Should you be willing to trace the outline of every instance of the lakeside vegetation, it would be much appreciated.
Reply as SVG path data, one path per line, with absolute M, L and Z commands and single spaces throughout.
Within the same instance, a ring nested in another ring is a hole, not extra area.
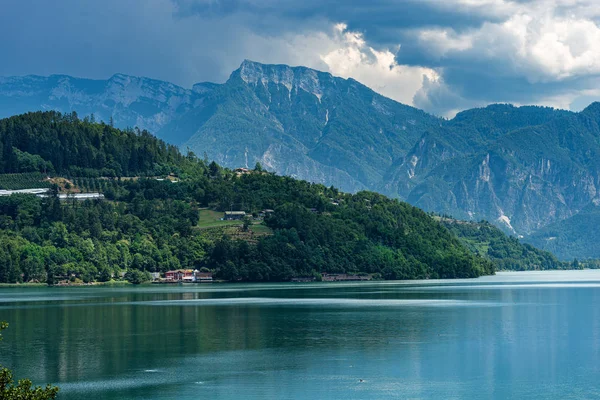
M 220 279 L 238 281 L 285 281 L 297 276 L 316 276 L 322 273 L 369 273 L 389 279 L 474 277 L 495 272 L 493 263 L 472 253 L 450 232 L 419 209 L 375 193 L 361 192 L 354 195 L 341 193 L 337 189 L 264 172 L 260 166 L 242 174 L 231 171 L 190 154 L 183 156 L 177 149 L 158 140 L 145 131 L 119 130 L 108 125 L 79 119 L 75 114 L 64 115 L 54 112 L 37 112 L 0 120 L 0 139 L 3 157 L 0 170 L 8 173 L 53 171 L 51 176 L 64 178 L 70 185 L 103 191 L 106 201 L 60 201 L 57 195 L 62 188 L 55 186 L 47 198 L 19 194 L 0 198 L 0 282 L 57 282 L 68 280 L 79 282 L 108 281 L 123 274 L 134 282 L 145 280 L 150 272 L 161 272 L 180 268 L 209 269 Z M 225 210 L 244 210 L 248 216 L 245 221 L 221 221 L 215 218 Z M 261 219 L 258 214 L 266 208 L 275 212 Z M 22 153 L 38 162 L 24 163 Z

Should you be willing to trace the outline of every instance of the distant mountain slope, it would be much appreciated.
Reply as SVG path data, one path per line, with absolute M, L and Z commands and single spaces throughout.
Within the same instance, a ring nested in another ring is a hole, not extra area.
M 525 241 L 541 249 L 552 252 L 562 259 L 571 260 L 575 258 L 582 259 L 600 259 L 600 228 L 600 202 L 596 202 L 570 218 L 556 222 L 545 227 L 530 236 L 524 238 Z
M 194 124 L 197 128 L 184 146 L 198 152 L 207 151 L 208 157 L 228 166 L 252 166 L 258 161 L 268 168 L 287 175 L 318 182 L 337 185 L 344 189 L 353 191 L 373 187 L 373 183 L 381 181 L 385 170 L 390 167 L 396 158 L 403 156 L 425 130 L 439 129 L 442 121 L 417 109 L 397 103 L 378 94 L 358 82 L 334 77 L 329 74 L 302 67 L 291 67 L 283 65 L 266 65 L 245 61 L 238 70 L 234 71 L 229 80 L 211 93 L 200 106 L 188 112 L 183 119 L 192 123 L 180 125 L 181 129 L 172 129 L 176 137 L 184 136 L 178 132 Z
M 502 136 L 481 151 L 444 162 L 431 171 L 423 181 L 413 189 L 407 199 L 410 203 L 426 209 L 449 213 L 460 218 L 486 219 L 494 221 L 510 232 L 523 235 L 529 234 L 547 225 L 573 216 L 597 199 L 600 182 L 600 104 L 593 104 L 581 113 L 556 118 L 542 125 L 523 128 Z
M 396 161 L 392 167 L 388 170 L 382 182 L 381 191 L 404 198 L 408 198 L 412 190 L 426 179 L 432 170 L 446 161 L 483 151 L 488 146 L 499 138 L 516 129 L 543 124 L 558 118 L 570 115 L 570 112 L 546 107 L 528 106 L 520 107 L 504 104 L 494 104 L 483 108 L 467 110 L 457 114 L 455 118 L 445 122 L 442 128 L 425 132 L 405 156 Z
M 573 217 L 599 198 L 600 104 L 593 104 L 581 113 L 531 106 L 519 107 L 497 104 L 461 112 L 451 120 L 444 120 L 381 96 L 360 83 L 303 67 L 293 67 L 244 61 L 224 84 L 200 83 L 186 89 L 164 82 L 118 74 L 105 81 L 81 79 L 65 76 L 0 78 L 0 116 L 36 110 L 55 109 L 64 112 L 76 111 L 81 115 L 95 114 L 96 119 L 112 120 L 116 127 L 138 126 L 155 133 L 160 138 L 230 167 L 254 166 L 256 162 L 277 173 L 341 188 L 346 191 L 373 190 L 402 199 L 425 210 L 449 214 L 461 219 L 490 220 L 505 231 L 518 236 L 531 235 L 545 227 Z
M 8 117 L 26 112 L 53 110 L 64 112 L 76 111 L 81 117 L 95 113 L 96 119 L 108 122 L 112 119 L 117 127 L 137 127 L 157 133 L 165 124 L 178 117 L 194 106 L 203 94 L 196 90 L 189 90 L 166 82 L 145 78 L 138 78 L 117 73 L 108 80 L 96 80 L 76 78 L 64 75 L 53 75 L 48 77 L 32 76 L 0 78 L 0 118 Z

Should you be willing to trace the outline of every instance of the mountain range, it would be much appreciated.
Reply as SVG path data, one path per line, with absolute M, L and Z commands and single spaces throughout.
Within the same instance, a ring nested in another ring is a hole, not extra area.
M 350 192 L 368 189 L 402 199 L 425 210 L 469 220 L 489 220 L 507 232 L 555 253 L 562 259 L 600 257 L 600 247 L 584 229 L 593 221 L 600 221 L 600 104 L 595 103 L 578 113 L 544 107 L 496 104 L 483 108 L 466 110 L 447 120 L 384 97 L 353 79 L 344 79 L 304 67 L 293 67 L 244 61 L 224 84 L 199 83 L 188 89 L 166 82 L 117 74 L 107 80 L 90 80 L 61 75 L 46 77 L 32 76 L 0 78 L 0 117 L 38 110 L 76 111 L 80 115 L 90 115 L 119 127 L 137 127 L 148 130 L 168 142 L 229 167 L 253 167 L 256 162 L 277 173 L 335 186 Z

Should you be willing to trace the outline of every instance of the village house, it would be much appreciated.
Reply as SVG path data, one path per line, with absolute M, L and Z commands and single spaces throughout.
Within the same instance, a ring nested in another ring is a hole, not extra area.
M 259 218 L 263 219 L 270 215 L 274 213 L 274 210 L 270 209 L 264 209 L 258 213 Z
M 226 211 L 224 214 L 223 220 L 241 220 L 245 218 L 246 214 L 244 211 Z
M 169 271 L 165 273 L 165 282 L 181 282 L 185 283 L 202 282 L 213 282 L 213 276 L 212 272 L 201 272 L 197 270 L 185 269 L 187 270 L 182 269 L 178 270 Z
M 196 282 L 213 282 L 213 276 L 212 272 L 195 272 Z
M 165 275 L 165 280 L 169 282 L 193 282 L 195 279 L 194 274 L 194 270 L 189 269 L 185 270 L 182 269 L 180 270 L 167 271 Z

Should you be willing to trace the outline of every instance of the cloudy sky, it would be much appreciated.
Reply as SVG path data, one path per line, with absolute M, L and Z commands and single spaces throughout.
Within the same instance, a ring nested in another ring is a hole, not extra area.
M 600 3 L 596 0 L 200 0 L 3 0 L 0 10 L 0 76 L 35 74 L 41 75 L 60 74 L 106 79 L 116 72 L 165 80 L 187 87 L 199 81 L 223 82 L 243 59 L 272 63 L 303 65 L 359 80 L 384 95 L 439 115 L 452 116 L 457 110 L 499 102 L 538 104 L 577 110 L 600 97 Z

